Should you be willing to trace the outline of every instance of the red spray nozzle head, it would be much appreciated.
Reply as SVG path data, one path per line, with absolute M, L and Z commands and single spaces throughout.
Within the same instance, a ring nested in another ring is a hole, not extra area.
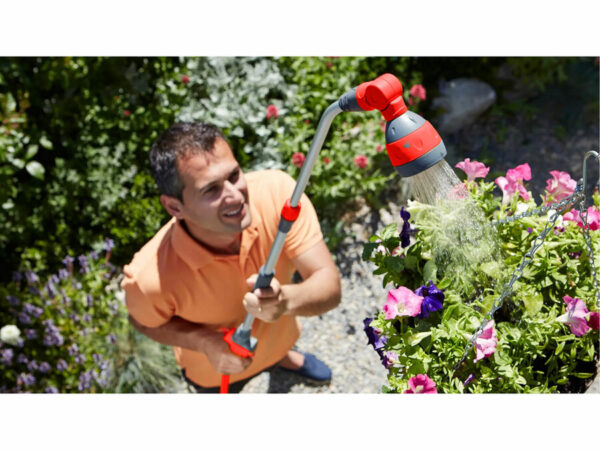
M 376 109 L 380 111 L 387 122 L 403 114 L 408 110 L 405 104 L 402 96 L 403 90 L 401 82 L 393 75 L 388 73 L 380 76 L 374 80 L 360 84 L 356 89 L 356 99 L 359 106 L 366 111 Z

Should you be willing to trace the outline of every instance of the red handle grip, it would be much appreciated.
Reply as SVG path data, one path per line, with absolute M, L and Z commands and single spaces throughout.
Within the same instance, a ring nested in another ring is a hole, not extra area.
M 253 357 L 254 353 L 243 347 L 233 341 L 233 335 L 236 329 L 237 328 L 221 328 L 221 332 L 224 334 L 223 338 L 225 342 L 229 345 L 230 350 L 235 354 L 243 358 Z M 229 382 L 230 376 L 227 374 L 222 374 L 221 379 L 220 393 L 229 393 Z

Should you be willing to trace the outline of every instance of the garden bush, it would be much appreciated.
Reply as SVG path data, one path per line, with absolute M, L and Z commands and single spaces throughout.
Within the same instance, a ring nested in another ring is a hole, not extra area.
M 383 387 L 385 392 L 472 392 L 581 392 L 595 373 L 598 356 L 598 301 L 593 282 L 591 264 L 593 254 L 598 268 L 600 249 L 599 192 L 594 195 L 595 206 L 589 206 L 587 220 L 593 250 L 591 255 L 584 237 L 581 218 L 575 210 L 568 210 L 561 215 L 552 210 L 542 216 L 532 214 L 507 223 L 492 223 L 568 197 L 575 189 L 575 183 L 566 172 L 552 171 L 545 194 L 538 206 L 523 184 L 531 176 L 528 164 L 521 165 L 492 182 L 476 181 L 476 177 L 485 177 L 490 169 L 477 162 L 468 160 L 456 166 L 468 172 L 467 199 L 443 201 L 435 205 L 409 201 L 407 208 L 402 210 L 402 230 L 393 224 L 371 238 L 362 256 L 378 266 L 374 273 L 383 276 L 383 285 L 393 284 L 381 312 L 365 320 L 365 332 L 388 372 L 388 385 Z M 528 266 L 521 266 L 540 234 L 547 228 L 548 235 Z M 498 301 L 505 286 L 519 267 L 524 267 L 523 273 L 500 305 Z M 475 332 L 474 345 L 461 363 L 465 351 Z M 492 195 L 496 184 L 503 192 L 503 198 Z
M 94 251 L 74 257 L 66 256 L 59 271 L 43 281 L 34 271 L 14 272 L 12 282 L 0 286 L 0 297 L 9 307 L 0 309 L 0 392 L 43 392 L 48 393 L 89 392 L 175 392 L 181 381 L 171 349 L 142 336 L 129 325 L 122 291 L 119 286 L 122 276 L 119 268 L 108 262 L 115 244 L 108 238 L 103 254 Z

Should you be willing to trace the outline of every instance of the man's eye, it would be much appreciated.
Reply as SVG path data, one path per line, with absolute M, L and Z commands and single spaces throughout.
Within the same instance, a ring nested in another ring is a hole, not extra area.
M 233 183 L 237 181 L 239 177 L 240 172 L 238 171 L 237 171 L 231 175 L 229 179 L 229 181 Z
M 216 192 L 217 188 L 216 186 L 212 186 L 210 187 L 203 192 L 206 194 L 210 194 Z

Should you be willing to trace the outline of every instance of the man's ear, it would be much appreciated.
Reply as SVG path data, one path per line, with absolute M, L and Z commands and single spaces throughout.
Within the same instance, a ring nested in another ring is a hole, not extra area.
M 182 202 L 178 199 L 164 194 L 160 196 L 160 201 L 162 205 L 170 215 L 175 217 L 180 220 L 183 219 L 183 213 Z

